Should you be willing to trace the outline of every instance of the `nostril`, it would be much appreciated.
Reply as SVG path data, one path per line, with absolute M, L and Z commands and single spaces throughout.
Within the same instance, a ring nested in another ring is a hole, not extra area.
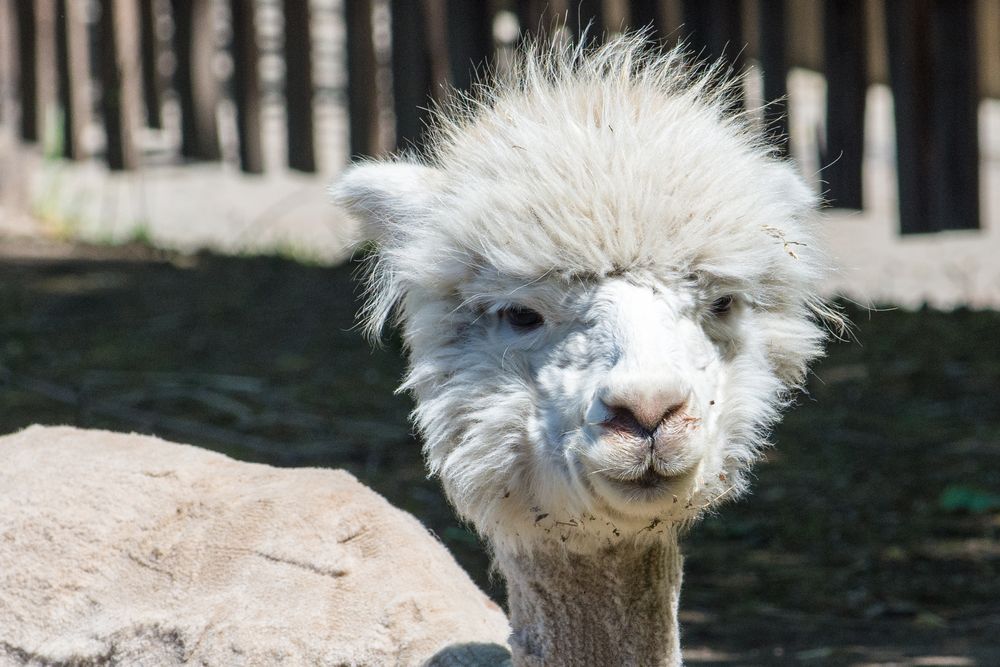
M 662 424 L 672 419 L 683 411 L 686 406 L 686 401 L 682 401 L 667 408 L 660 416 L 656 423 L 657 427 Z
M 646 438 L 651 437 L 655 427 L 651 430 L 640 422 L 632 411 L 625 407 L 619 406 L 608 406 L 610 415 L 602 424 L 610 429 L 638 437 Z
M 661 425 L 671 420 L 683 412 L 687 402 L 683 400 L 671 404 L 665 408 L 660 404 L 638 404 L 630 406 L 626 405 L 605 403 L 609 414 L 608 418 L 604 421 L 604 425 L 613 429 L 646 438 L 651 437 Z

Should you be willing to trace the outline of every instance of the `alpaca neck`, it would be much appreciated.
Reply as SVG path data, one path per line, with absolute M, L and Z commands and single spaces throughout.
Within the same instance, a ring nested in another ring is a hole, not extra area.
M 514 666 L 601 665 L 679 665 L 681 661 L 677 612 L 682 573 L 682 559 L 675 538 L 656 544 L 623 544 L 591 554 L 572 554 L 554 547 L 518 555 L 500 555 L 497 563 L 507 582 L 512 632 L 511 644 Z

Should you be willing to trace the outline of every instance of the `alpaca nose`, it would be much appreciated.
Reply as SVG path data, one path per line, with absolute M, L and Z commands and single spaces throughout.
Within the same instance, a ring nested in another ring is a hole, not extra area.
M 669 421 L 683 411 L 688 401 L 689 391 L 679 386 L 651 385 L 647 383 L 628 383 L 619 385 L 604 393 L 601 399 L 609 416 L 604 422 L 606 426 L 642 437 L 649 437 L 664 423 Z

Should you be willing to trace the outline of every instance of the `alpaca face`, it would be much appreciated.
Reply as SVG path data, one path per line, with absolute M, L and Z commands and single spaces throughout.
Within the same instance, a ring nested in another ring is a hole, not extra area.
M 658 271 L 646 270 L 575 280 L 554 276 L 529 281 L 506 278 L 492 270 L 481 270 L 444 301 L 430 295 L 405 306 L 412 314 L 405 327 L 413 361 L 409 383 L 418 403 L 414 418 L 425 438 L 428 458 L 458 508 L 496 539 L 558 539 L 583 549 L 627 538 L 652 538 L 672 524 L 687 520 L 743 484 L 742 472 L 760 444 L 760 433 L 773 418 L 783 382 L 767 359 L 767 340 L 754 332 L 766 328 L 749 296 L 705 274 L 680 274 L 668 266 Z
M 499 547 L 521 548 L 549 539 L 586 551 L 625 539 L 651 539 L 745 488 L 745 476 L 790 390 L 801 384 L 809 361 L 821 353 L 823 304 L 814 293 L 824 267 L 811 237 L 812 194 L 788 164 L 774 159 L 745 126 L 723 116 L 724 101 L 681 67 L 676 54 L 652 57 L 636 39 L 623 38 L 588 56 L 579 52 L 527 56 L 510 82 L 499 84 L 479 103 L 440 115 L 428 162 L 370 163 L 353 168 L 334 188 L 337 199 L 370 225 L 381 246 L 373 267 L 366 319 L 375 331 L 394 313 L 399 319 L 412 364 L 404 385 L 417 399 L 413 418 L 424 439 L 429 469 L 439 476 L 458 511 Z
M 708 304 L 690 279 L 675 276 L 665 279 L 622 276 L 601 282 L 586 291 L 574 308 L 538 334 L 544 343 L 537 350 L 525 349 L 537 388 L 537 417 L 534 431 L 528 434 L 534 450 L 551 460 L 567 488 L 555 495 L 587 498 L 593 504 L 625 519 L 648 522 L 665 512 L 679 517 L 709 474 L 722 474 L 720 451 L 728 438 L 717 418 L 721 395 L 731 378 L 729 359 L 735 336 L 722 331 L 737 318 L 726 295 Z

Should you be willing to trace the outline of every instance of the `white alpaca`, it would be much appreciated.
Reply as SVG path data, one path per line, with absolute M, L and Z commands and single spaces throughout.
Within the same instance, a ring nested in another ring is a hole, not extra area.
M 746 489 L 745 473 L 762 448 L 768 428 L 821 349 L 823 319 L 838 320 L 815 294 L 824 267 L 811 239 L 813 197 L 789 164 L 779 161 L 742 121 L 725 116 L 725 99 L 708 75 L 691 71 L 677 54 L 650 55 L 636 38 L 621 38 L 592 55 L 562 50 L 527 55 L 508 77 L 476 99 L 439 114 L 428 159 L 366 164 L 352 169 L 334 190 L 338 199 L 380 231 L 381 248 L 373 267 L 367 325 L 375 333 L 396 311 L 412 361 L 404 387 L 412 391 L 429 464 L 458 510 L 486 537 L 509 587 L 512 660 L 517 665 L 655 665 L 681 662 L 676 614 L 682 573 L 677 535 L 706 509 Z M 340 472 L 273 470 L 153 439 L 67 429 L 31 429 L 0 440 L 0 664 L 270 664 L 274 662 L 336 664 L 467 664 L 507 634 L 507 625 L 426 531 Z
M 824 319 L 837 319 L 816 295 L 825 268 L 811 237 L 815 198 L 791 165 L 776 158 L 746 120 L 726 115 L 727 101 L 714 73 L 694 70 L 676 53 L 651 55 L 637 38 L 625 36 L 590 54 L 561 47 L 524 56 L 509 77 L 438 114 L 427 157 L 357 165 L 334 187 L 335 198 L 376 229 L 381 247 L 373 266 L 367 317 L 369 330 L 377 333 L 395 312 L 412 362 L 404 386 L 418 402 L 414 412 L 431 472 L 439 476 L 453 505 L 487 539 L 508 585 L 515 665 L 647 665 L 680 663 L 677 611 L 681 574 L 678 533 L 712 505 L 745 491 L 747 470 L 765 444 L 766 433 L 822 348 Z

